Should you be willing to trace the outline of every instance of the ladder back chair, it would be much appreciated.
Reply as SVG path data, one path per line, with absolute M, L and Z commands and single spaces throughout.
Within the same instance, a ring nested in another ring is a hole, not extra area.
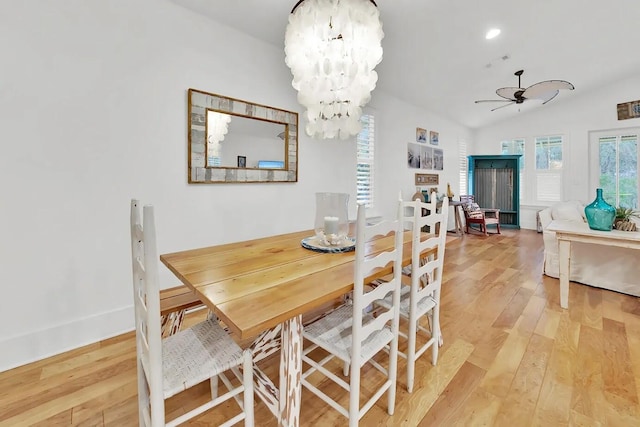
M 414 384 L 415 370 L 415 361 L 431 347 L 432 353 L 432 364 L 436 366 L 439 347 L 442 343 L 439 317 L 441 288 L 448 218 L 448 198 L 443 199 L 441 208 L 437 209 L 437 203 L 434 197 L 431 202 L 425 203 L 418 200 L 404 203 L 405 221 L 411 223 L 412 233 L 412 260 L 410 272 L 410 286 L 403 286 L 401 291 L 400 314 L 407 322 L 408 328 L 399 332 L 400 336 L 407 340 L 407 348 L 406 353 L 399 350 L 398 354 L 407 359 L 407 391 L 412 392 Z M 374 303 L 377 307 L 390 308 L 393 304 L 393 300 L 390 295 Z M 418 349 L 418 332 L 426 333 L 426 340 Z M 424 226 L 429 226 L 430 234 L 421 233 Z M 420 321 L 427 318 L 429 327 L 424 327 Z
M 246 426 L 253 426 L 253 364 L 250 350 L 243 351 L 215 319 L 209 319 L 176 333 L 165 339 L 161 338 L 160 301 L 158 278 L 158 267 L 159 259 L 156 246 L 154 211 L 152 206 L 144 206 L 142 219 L 140 215 L 140 203 L 136 200 L 131 200 L 131 238 L 137 357 L 139 420 L 139 426 L 176 426 L 232 398 L 236 400 L 242 412 L 220 425 L 230 426 L 242 420 Z M 167 423 L 165 419 L 165 400 L 208 379 L 211 384 L 211 400 Z M 225 394 L 218 396 L 218 377 L 228 390 Z M 233 382 L 224 374 L 230 370 L 236 377 Z
M 397 367 L 397 356 L 403 236 L 401 217 L 402 203 L 398 202 L 397 217 L 394 221 L 383 221 L 374 225 L 367 225 L 364 205 L 359 205 L 356 226 L 356 239 L 353 296 L 351 300 L 318 320 L 304 327 L 303 336 L 311 343 L 303 351 L 303 360 L 310 368 L 302 372 L 301 384 L 348 419 L 350 427 L 357 426 L 361 418 L 386 391 L 388 399 L 387 408 L 388 414 L 393 415 L 395 402 Z M 384 381 L 363 406 L 360 406 L 361 378 L 361 368 L 368 362 L 384 375 Z M 308 377 L 318 371 L 348 392 L 349 404 L 347 408 L 323 392 L 316 381 L 312 383 Z M 381 252 L 376 255 L 365 256 L 369 240 L 376 236 L 385 236 L 393 232 L 394 245 L 392 250 Z M 388 281 L 373 289 L 367 286 L 365 281 L 375 270 L 393 264 L 393 277 Z M 392 296 L 393 307 L 374 316 L 367 308 L 376 300 L 385 297 L 389 292 Z M 340 371 L 344 366 L 350 366 L 348 382 L 336 375 L 326 364 L 334 358 L 338 363 L 333 365 L 334 370 Z M 389 348 L 388 366 L 386 368 L 372 358 L 386 348 Z M 327 352 L 327 356 L 319 360 L 318 352 L 322 356 Z

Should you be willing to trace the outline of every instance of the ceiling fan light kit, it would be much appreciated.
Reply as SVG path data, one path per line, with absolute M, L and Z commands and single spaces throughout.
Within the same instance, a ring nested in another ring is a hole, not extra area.
M 535 99 L 542 100 L 543 105 L 555 98 L 561 89 L 573 90 L 574 86 L 570 82 L 562 80 L 547 80 L 536 83 L 526 88 L 522 88 L 521 81 L 521 77 L 525 70 L 519 70 L 514 73 L 518 78 L 518 87 L 504 87 L 496 90 L 496 94 L 505 99 L 481 100 L 476 100 L 475 103 L 502 102 L 506 104 L 500 106 L 492 109 L 492 111 L 514 104 L 521 104 L 528 100 Z

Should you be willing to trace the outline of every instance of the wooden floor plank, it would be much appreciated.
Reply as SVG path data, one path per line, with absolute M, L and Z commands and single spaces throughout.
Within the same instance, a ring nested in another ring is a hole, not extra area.
M 495 420 L 499 411 L 502 401 L 503 400 L 481 388 L 477 387 L 470 390 L 470 394 L 462 408 L 450 416 L 450 425 L 457 426 L 491 426 L 495 424 Z
M 416 378 L 414 393 L 409 394 L 404 390 L 399 389 L 397 401 L 403 403 L 395 407 L 395 413 L 393 417 L 385 417 L 385 422 L 387 426 L 403 425 L 408 426 L 416 426 L 423 418 L 437 400 L 440 395 L 465 362 L 465 361 L 473 351 L 473 346 L 462 340 L 455 340 L 439 359 L 436 366 L 428 370 L 422 375 Z M 363 426 L 370 422 L 376 422 L 375 414 L 368 413 L 363 418 L 361 422 Z
M 71 393 L 81 391 L 88 386 L 98 383 L 120 373 L 129 371 L 136 366 L 135 355 L 135 349 L 131 351 L 102 361 L 102 363 L 83 367 L 71 372 L 65 371 L 58 375 L 53 376 L 31 384 L 26 384 L 11 391 L 8 396 L 3 396 L 2 401 L 12 409 L 0 413 L 0 421 L 21 412 L 36 408 L 41 405 Z
M 630 353 L 624 323 L 618 322 L 608 319 L 603 319 L 603 326 L 604 349 L 603 378 L 605 391 L 633 403 L 638 404 L 638 398 L 634 375 L 631 363 Z
M 534 413 L 553 346 L 553 340 L 539 335 L 534 334 L 531 338 L 511 386 L 497 416 L 496 423 L 501 424 L 512 423 L 512 425 L 526 425 L 531 422 Z
M 582 324 L 588 326 L 602 330 L 603 308 L 602 302 L 603 302 L 602 294 L 603 292 L 601 289 L 587 286 L 584 286 L 586 293 L 583 310 L 583 315 Z
M 570 282 L 569 311 L 559 308 L 559 280 L 542 275 L 542 235 L 529 231 L 504 230 L 500 236 L 467 235 L 447 244 L 441 305 L 441 321 L 445 343 L 441 348 L 437 365 L 432 366 L 429 352 L 416 363 L 415 389 L 411 394 L 406 391 L 406 361 L 400 359 L 395 415 L 388 416 L 385 396 L 360 421 L 361 426 L 398 426 L 415 427 L 421 423 L 436 426 L 625 426 L 640 426 L 640 298 Z M 5 372 L 0 373 L 0 426 L 135 426 L 138 421 L 134 334 L 128 333 Z M 301 413 L 302 427 L 346 425 L 347 420 L 304 389 Z M 171 416 L 182 413 L 208 397 L 209 387 L 204 383 L 168 400 L 165 411 Z M 216 410 L 208 412 L 185 424 L 192 426 L 215 425 L 235 414 L 238 406 L 230 403 Z M 277 421 L 263 404 L 256 399 L 255 410 L 256 426 L 277 427 Z M 261 368 L 274 380 L 278 375 L 278 356 L 261 363 Z M 349 396 L 329 381 L 320 386 L 344 403 Z M 377 377 L 364 373 L 363 386 L 366 394 L 376 384 Z M 207 310 L 187 315 L 186 325 L 202 320 Z M 332 367 L 340 372 L 340 364 Z
M 599 419 L 599 422 L 603 421 L 600 416 L 601 411 L 602 391 L 602 386 L 603 334 L 601 330 L 583 325 L 580 330 L 580 335 L 577 353 L 572 386 L 571 407 L 572 410 L 590 419 Z
M 450 425 L 455 423 L 455 418 L 462 415 L 465 405 L 471 394 L 476 388 L 486 373 L 486 371 L 470 363 L 465 362 L 438 397 L 436 401 L 418 425 L 419 427 L 423 427 L 435 425 Z
M 33 423 L 30 427 L 41 427 L 64 426 L 68 426 L 72 425 L 72 409 L 66 409 L 59 413 L 43 420 L 42 421 Z
M 546 337 L 552 339 L 555 337 L 558 327 L 560 320 L 560 312 L 551 309 L 547 307 L 545 307 L 538 321 L 534 330 L 535 333 Z
M 507 338 L 504 344 L 496 356 L 495 360 L 482 381 L 481 387 L 487 391 L 501 398 L 505 398 L 507 395 L 516 372 L 522 360 L 529 342 L 529 337 L 520 335 L 516 332 L 512 332 Z
M 623 321 L 625 325 L 627 339 L 628 341 L 628 346 L 630 353 L 630 358 L 635 379 L 637 395 L 640 397 L 640 317 L 629 313 L 624 313 L 623 317 Z
M 545 308 L 546 302 L 545 300 L 539 297 L 532 295 L 519 318 L 518 318 L 514 327 L 521 335 L 528 336 L 534 333 L 534 331 Z
M 52 416 L 56 415 L 63 410 L 77 406 L 100 395 L 121 387 L 130 382 L 135 375 L 135 363 L 132 369 L 102 380 L 91 385 L 67 394 L 63 394 L 58 397 L 19 413 L 9 418 L 0 421 L 0 427 L 9 427 L 29 425 L 42 421 Z

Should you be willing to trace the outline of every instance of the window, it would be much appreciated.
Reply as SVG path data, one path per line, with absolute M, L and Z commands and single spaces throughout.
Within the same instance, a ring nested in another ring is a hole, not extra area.
M 547 202 L 554 202 L 562 200 L 562 191 L 563 145 L 563 140 L 562 136 L 550 136 L 546 137 L 535 137 L 535 189 L 536 201 Z
M 468 176 L 468 167 L 467 146 L 466 141 L 461 140 L 459 143 L 459 190 L 461 195 L 465 195 L 469 194 L 467 178 Z
M 221 166 L 221 155 L 220 157 L 221 146 L 220 142 L 214 142 L 216 143 L 208 142 L 208 153 L 207 165 L 215 167 Z
M 599 132 L 592 136 L 591 148 L 590 153 L 596 159 L 591 159 L 591 164 L 596 166 L 591 169 L 596 175 L 590 181 L 594 187 L 602 188 L 604 198 L 610 204 L 634 209 L 638 208 L 638 197 L 640 185 L 638 178 L 638 141 L 640 133 L 640 129 L 633 129 L 614 132 Z
M 356 138 L 357 159 L 356 178 L 356 200 L 358 204 L 362 203 L 369 208 L 373 206 L 374 200 L 374 152 L 375 130 L 375 123 L 374 116 L 370 114 L 361 115 L 362 129 L 358 134 Z
M 501 154 L 508 155 L 521 155 L 519 162 L 519 198 L 522 202 L 525 198 L 525 139 L 515 139 L 511 140 L 501 141 Z
M 501 154 L 512 155 L 521 155 L 519 164 L 521 172 L 524 170 L 525 160 L 525 139 L 513 139 L 515 140 L 502 141 L 501 146 Z

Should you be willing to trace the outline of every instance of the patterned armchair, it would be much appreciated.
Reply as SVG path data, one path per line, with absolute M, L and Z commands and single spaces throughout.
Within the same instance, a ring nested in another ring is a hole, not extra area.
M 470 225 L 472 230 L 481 232 L 486 236 L 487 234 L 487 225 L 495 225 L 497 229 L 497 234 L 500 234 L 499 209 L 480 208 L 476 202 L 475 204 L 475 199 L 473 195 L 461 195 L 460 200 L 462 204 L 466 223 L 466 233 L 469 233 Z M 480 227 L 477 229 L 473 227 L 473 224 L 477 224 Z

